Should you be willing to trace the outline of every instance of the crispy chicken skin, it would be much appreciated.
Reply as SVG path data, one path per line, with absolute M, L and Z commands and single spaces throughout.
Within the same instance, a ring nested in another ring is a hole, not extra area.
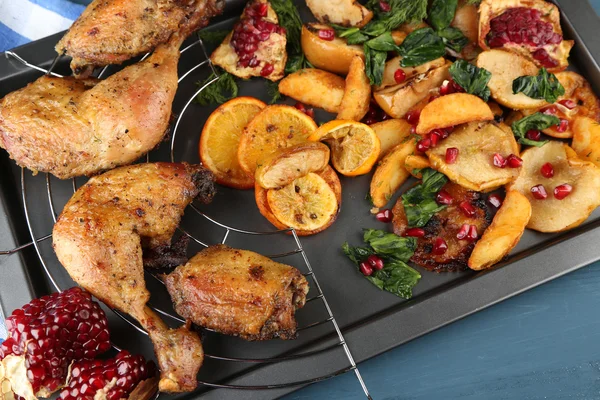
M 210 201 L 214 193 L 214 178 L 210 172 L 199 166 L 185 164 L 151 163 L 122 167 L 92 178 L 76 192 L 65 206 L 53 229 L 53 246 L 59 260 L 74 280 L 103 302 L 132 316 L 147 330 L 153 343 L 161 371 L 160 390 L 170 392 L 192 391 L 196 386 L 196 375 L 203 361 L 203 350 L 199 337 L 185 326 L 178 329 L 169 329 L 161 319 L 146 305 L 150 296 L 144 281 L 142 261 L 142 245 L 151 248 L 168 244 L 181 218 L 184 208 L 196 197 L 205 202 Z
M 234 249 L 224 245 L 216 245 L 201 251 L 186 264 L 177 268 L 166 277 L 165 283 L 178 313 L 198 325 L 226 334 L 239 336 L 247 340 L 265 340 L 274 338 L 295 339 L 297 325 L 294 316 L 295 310 L 304 306 L 309 283 L 297 269 L 287 265 L 275 262 L 266 257 L 250 251 Z
M 72 57 L 71 67 L 75 75 L 82 77 L 89 76 L 94 67 L 121 63 L 133 57 L 149 52 L 161 43 L 167 42 L 172 35 L 178 32 L 184 38 L 192 32 L 206 25 L 211 17 L 220 13 L 224 5 L 224 0 L 94 0 L 85 10 L 55 47 L 59 54 L 65 53 Z
M 172 104 L 177 88 L 177 67 L 181 39 L 175 36 L 170 43 L 159 46 L 153 54 L 143 62 L 130 66 L 102 81 L 44 76 L 24 88 L 9 94 L 0 101 L 0 144 L 18 164 L 35 172 L 48 172 L 62 179 L 84 175 L 91 175 L 120 165 L 129 164 L 155 147 L 162 139 L 169 125 Z

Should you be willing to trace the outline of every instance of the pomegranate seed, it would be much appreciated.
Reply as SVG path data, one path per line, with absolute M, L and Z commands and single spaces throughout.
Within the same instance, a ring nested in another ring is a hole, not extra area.
M 392 213 L 390 209 L 386 209 L 379 211 L 376 215 L 376 217 L 380 222 L 387 223 L 391 222 L 392 218 Z
M 498 153 L 495 153 L 493 156 L 493 165 L 499 168 L 505 168 L 507 163 L 507 162 L 503 156 Z
M 440 139 L 440 135 L 438 132 L 434 132 L 432 131 L 429 136 L 431 143 L 431 148 L 436 147 Z
M 542 175 L 543 176 L 547 178 L 551 178 L 554 176 L 554 172 L 553 165 L 549 162 L 548 162 L 541 166 L 540 172 Z
M 306 112 L 306 108 L 304 104 L 300 102 L 296 102 L 294 106 L 297 109 L 305 113 Z
M 408 123 L 412 125 L 414 125 L 418 124 L 420 116 L 420 110 L 412 110 L 408 112 L 405 117 Z
M 466 201 L 462 201 L 459 205 L 459 207 L 465 216 L 469 217 L 473 217 L 476 213 L 476 209 L 470 202 L 465 200 Z
M 359 265 L 359 269 L 363 275 L 368 276 L 372 275 L 373 271 L 372 267 L 366 262 L 361 262 Z
M 435 95 L 433 95 L 429 97 L 428 102 L 429 103 L 435 100 L 441 96 Z
M 27 368 L 26 375 L 35 393 L 43 390 L 54 391 L 66 380 L 69 365 L 73 360 L 84 357 L 93 358 L 110 348 L 107 319 L 99 304 L 93 302 L 89 293 L 77 287 L 68 290 L 39 298 L 14 311 L 6 320 L 7 338 L 0 346 L 0 360 L 10 355 L 23 357 Z M 107 333 L 102 336 L 90 335 L 88 326 L 96 326 L 99 333 Z M 84 346 L 90 349 L 84 354 L 82 350 Z M 24 376 L 14 376 L 15 379 L 25 379 Z
M 446 242 L 443 238 L 439 237 L 435 239 L 432 251 L 432 254 L 436 255 L 440 255 L 444 254 L 447 250 L 448 246 Z
M 332 29 L 319 29 L 318 33 L 318 37 L 323 40 L 330 41 L 332 41 L 335 37 L 335 31 Z
M 426 234 L 425 233 L 424 229 L 420 228 L 408 228 L 403 234 L 403 236 L 410 237 L 422 237 Z
M 442 189 L 437 193 L 436 198 L 436 202 L 439 204 L 445 205 L 449 205 L 453 203 L 453 198 L 446 190 Z
M 379 270 L 383 269 L 384 265 L 384 264 L 383 260 L 379 257 L 375 255 L 370 255 L 367 259 L 367 263 L 375 270 Z
M 522 166 L 523 160 L 519 157 L 513 154 L 510 154 L 506 160 L 507 164 L 510 168 L 518 168 Z
M 558 103 L 569 109 L 572 109 L 576 107 L 577 105 L 578 104 L 574 101 L 569 99 L 565 99 L 558 102 Z
M 541 139 L 541 133 L 539 130 L 531 129 L 532 130 L 528 130 L 526 134 L 526 137 L 531 140 L 538 141 Z
M 379 3 L 380 9 L 384 12 L 388 12 L 392 9 L 391 8 L 389 4 L 389 3 L 380 0 Z
M 543 200 L 547 198 L 547 193 L 544 186 L 542 184 L 538 184 L 538 185 L 532 187 L 530 190 L 534 198 L 539 200 Z
M 561 119 L 559 125 L 554 128 L 555 131 L 558 132 L 562 132 L 560 133 L 567 131 L 567 130 L 569 126 L 569 121 L 565 119 Z
M 551 115 L 555 115 L 557 114 L 559 110 L 558 109 L 555 105 L 551 105 L 549 106 L 544 108 L 540 111 L 544 114 Z
M 553 192 L 556 199 L 561 200 L 568 196 L 572 191 L 573 187 L 572 189 L 572 185 L 564 183 L 566 184 L 562 184 L 555 187 Z
M 466 238 L 469 232 L 470 225 L 468 224 L 463 224 L 460 229 L 456 236 L 458 238 L 456 239 L 462 240 Z
M 489 195 L 487 200 L 489 204 L 496 208 L 500 208 L 503 202 L 503 200 L 501 196 L 497 194 L 493 194 Z
M 451 93 L 451 86 L 449 82 L 450 81 L 445 81 L 441 86 L 439 91 L 441 96 L 443 96 Z
M 417 142 L 417 150 L 420 152 L 425 152 L 430 149 L 431 145 L 432 147 L 432 142 L 430 138 L 428 137 L 426 137 Z
M 471 225 L 469 229 L 469 232 L 467 236 L 467 239 L 473 241 L 477 239 L 478 237 L 477 229 L 475 225 Z
M 263 17 L 267 16 L 268 8 L 268 4 L 266 3 L 262 3 L 257 6 L 257 12 L 258 16 Z
M 415 125 L 411 125 L 409 132 L 411 135 L 415 135 L 416 133 L 416 127 Z
M 273 72 L 274 68 L 274 67 L 272 64 L 266 63 L 263 67 L 260 73 L 260 75 L 264 77 L 268 76 Z
M 452 148 L 447 148 L 445 156 L 445 162 L 448 164 L 454 164 L 456 161 L 459 153 L 459 149 L 454 147 L 450 147 Z
M 406 79 L 406 73 L 400 68 L 396 70 L 394 74 L 394 79 L 397 84 L 399 84 L 405 81 Z

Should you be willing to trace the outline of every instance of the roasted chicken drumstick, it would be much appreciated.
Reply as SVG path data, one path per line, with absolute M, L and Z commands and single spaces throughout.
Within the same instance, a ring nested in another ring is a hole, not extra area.
M 175 36 L 169 43 L 159 46 L 153 54 L 144 61 L 126 68 L 102 81 L 44 76 L 24 88 L 9 94 L 0 101 L 0 144 L 18 164 L 33 171 L 49 172 L 62 179 L 83 175 L 91 175 L 120 165 L 129 164 L 156 146 L 165 134 L 171 115 L 171 107 L 177 88 L 177 68 L 181 38 Z
M 208 23 L 209 18 L 220 13 L 224 5 L 224 0 L 94 0 L 85 10 L 55 47 L 59 54 L 66 54 L 72 57 L 71 67 L 75 75 L 85 77 L 91 73 L 94 67 L 121 63 L 133 57 L 149 52 L 162 43 L 166 43 L 173 34 L 178 33 L 184 38 L 192 32 Z
M 184 208 L 196 197 L 205 202 L 209 202 L 214 194 L 213 175 L 202 167 L 185 164 L 151 163 L 122 167 L 92 178 L 78 190 L 65 206 L 53 229 L 53 245 L 59 260 L 74 280 L 103 302 L 134 317 L 148 333 L 154 345 L 157 358 L 161 370 L 160 391 L 181 392 L 193 390 L 197 386 L 196 375 L 203 361 L 203 351 L 199 337 L 185 326 L 172 330 L 146 305 L 150 296 L 144 282 L 142 259 L 142 246 L 151 248 L 168 244 L 181 218 Z
M 222 244 L 205 249 L 189 260 L 187 264 L 178 267 L 166 277 L 165 282 L 178 313 L 199 325 L 226 334 L 239 336 L 247 340 L 265 340 L 274 338 L 295 339 L 297 325 L 294 316 L 295 310 L 304 306 L 309 283 L 297 269 L 287 265 L 275 262 L 266 257 L 250 251 L 234 249 Z

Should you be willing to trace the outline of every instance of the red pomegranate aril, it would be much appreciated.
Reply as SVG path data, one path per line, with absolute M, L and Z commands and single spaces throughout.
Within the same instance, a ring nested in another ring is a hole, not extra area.
M 448 164 L 454 164 L 456 161 L 459 153 L 459 149 L 454 147 L 446 148 L 445 161 Z
M 432 146 L 432 142 L 431 138 L 427 137 L 425 137 L 417 142 L 417 150 L 420 152 L 425 152 L 431 148 Z
M 436 255 L 440 255 L 444 254 L 447 250 L 448 246 L 446 242 L 443 238 L 439 237 L 435 239 L 432 250 L 432 254 Z
M 563 99 L 565 100 L 560 100 L 558 103 L 569 109 L 573 109 L 573 108 L 577 107 L 577 103 L 575 101 L 568 99 Z
M 548 162 L 541 166 L 540 173 L 546 178 L 551 178 L 554 176 L 554 172 L 553 165 L 549 162 Z
M 318 37 L 323 40 L 328 41 L 332 41 L 335 37 L 335 31 L 332 29 L 319 29 L 318 32 Z
M 501 155 L 499 153 L 495 153 L 492 159 L 493 165 L 499 168 L 505 168 L 507 163 L 506 159 Z
M 541 63 L 543 67 L 550 68 L 554 67 L 558 65 L 558 62 L 554 59 L 550 57 L 550 56 L 545 49 L 541 48 L 537 50 L 532 54 L 532 55 L 534 59 L 535 59 Z
M 493 194 L 489 195 L 487 200 L 489 204 L 496 208 L 500 208 L 503 202 L 503 200 L 501 196 L 497 194 Z
M 559 110 L 558 109 L 555 105 L 551 105 L 549 106 L 544 108 L 540 111 L 544 114 L 551 115 L 555 115 L 557 114 Z
M 153 362 L 146 362 L 141 355 L 132 355 L 124 350 L 115 357 L 107 360 L 91 360 L 77 361 L 73 363 L 73 369 L 77 368 L 80 372 L 78 376 L 71 375 L 66 387 L 61 392 L 59 398 L 63 400 L 94 400 L 99 394 L 102 398 L 111 399 L 118 399 L 129 398 L 129 396 L 141 382 L 153 377 L 156 372 Z
M 508 156 L 506 160 L 507 165 L 511 168 L 518 168 L 522 166 L 523 162 L 523 160 L 519 157 L 513 154 L 512 154 Z
M 420 228 L 408 228 L 403 234 L 403 236 L 410 237 L 422 237 L 426 234 L 425 233 L 424 229 Z
M 412 135 L 416 135 L 416 125 L 411 125 L 410 130 L 409 128 L 409 133 Z
M 439 142 L 440 138 L 440 134 L 438 132 L 434 132 L 432 131 L 429 136 L 429 137 L 431 144 L 431 148 L 436 147 Z
M 376 217 L 380 222 L 387 223 L 391 222 L 392 218 L 392 213 L 390 209 L 386 209 L 379 211 L 376 215 Z
M 420 116 L 420 110 L 412 110 L 408 112 L 405 117 L 408 123 L 412 125 L 414 125 L 418 124 Z
M 389 3 L 381 0 L 380 2 L 379 0 L 379 6 L 381 10 L 381 11 L 385 12 L 389 12 L 391 9 L 391 7 Z
M 453 198 L 446 190 L 442 189 L 437 193 L 436 198 L 436 202 L 439 204 L 445 205 L 449 205 L 453 203 Z
M 384 264 L 383 260 L 379 257 L 375 255 L 370 255 L 367 259 L 367 263 L 375 270 L 379 270 L 383 269 L 384 265 Z
M 475 225 L 471 225 L 469 229 L 469 230 L 468 234 L 466 238 L 471 241 L 473 241 L 477 239 L 478 237 L 477 227 Z
M 560 133 L 567 131 L 567 130 L 569 126 L 569 121 L 565 119 L 561 119 L 559 125 L 558 125 L 553 129 L 557 132 L 561 132 Z
M 399 84 L 405 81 L 406 79 L 406 73 L 400 68 L 396 70 L 394 74 L 394 79 L 397 84 Z
M 267 16 L 268 10 L 268 4 L 266 3 L 260 3 L 256 8 L 258 16 L 263 17 Z
M 559 200 L 561 200 L 565 198 L 571 193 L 573 188 L 570 184 L 562 184 L 555 187 L 553 193 L 555 198 Z
M 526 137 L 531 140 L 538 141 L 541 139 L 541 133 L 539 130 L 531 129 L 532 130 L 528 130 L 526 134 Z
M 439 90 L 441 96 L 443 96 L 451 93 L 451 86 L 449 82 L 450 81 L 444 81 Z
M 545 187 L 541 184 L 539 184 L 534 186 L 530 189 L 531 193 L 534 198 L 539 200 L 543 200 L 547 198 L 547 193 Z
M 465 200 L 466 201 L 462 201 L 459 205 L 460 210 L 462 211 L 465 216 L 469 217 L 473 217 L 476 213 L 476 209 L 470 202 Z
M 429 103 L 435 100 L 441 96 L 435 95 L 433 95 L 429 97 L 428 102 Z
M 466 238 L 469 232 L 470 225 L 468 224 L 463 224 L 460 229 L 456 236 L 458 238 L 456 239 L 462 240 Z
M 12 376 L 13 380 L 29 381 L 34 393 L 42 391 L 52 392 L 58 389 L 66 379 L 69 366 L 73 360 L 85 357 L 92 358 L 110 349 L 107 318 L 99 305 L 91 299 L 91 295 L 83 289 L 76 287 L 68 290 L 39 298 L 14 311 L 6 320 L 7 338 L 0 346 L 0 361 L 11 355 L 24 358 L 26 369 L 26 380 L 24 376 Z M 96 334 L 92 335 L 90 326 L 98 326 Z M 18 370 L 9 373 L 20 374 Z
M 361 262 L 359 265 L 359 269 L 362 274 L 366 276 L 368 276 L 372 275 L 373 271 L 372 267 L 366 262 Z
M 272 64 L 266 63 L 261 70 L 260 75 L 264 77 L 268 76 L 274 71 L 274 67 Z
M 260 63 L 255 55 L 253 58 L 249 60 L 248 65 L 250 68 L 254 68 L 258 66 Z

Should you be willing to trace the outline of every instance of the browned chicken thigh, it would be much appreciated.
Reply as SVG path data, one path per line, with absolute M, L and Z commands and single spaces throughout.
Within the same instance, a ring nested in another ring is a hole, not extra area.
M 72 57 L 71 67 L 75 75 L 85 77 L 89 75 L 95 66 L 102 66 L 112 64 L 119 64 L 135 56 L 149 52 L 158 45 L 166 42 L 177 31 L 184 38 L 195 30 L 206 25 L 211 17 L 220 13 L 224 4 L 224 0 L 94 0 L 85 10 L 55 47 L 59 54 L 65 53 Z
M 18 164 L 35 172 L 48 172 L 62 179 L 83 175 L 91 175 L 120 165 L 129 164 L 155 147 L 163 137 L 169 125 L 172 104 L 178 84 L 177 67 L 181 39 L 175 36 L 169 43 L 159 46 L 154 53 L 143 62 L 130 66 L 102 81 L 44 76 L 24 88 L 9 94 L 0 101 L 0 144 Z
M 78 190 L 65 206 L 53 230 L 53 245 L 59 260 L 74 280 L 103 302 L 134 317 L 148 332 L 153 343 L 161 371 L 160 390 L 170 392 L 192 391 L 197 386 L 196 375 L 203 361 L 203 350 L 199 337 L 185 326 L 177 329 L 170 329 L 146 304 L 151 296 L 145 286 L 142 261 L 142 247 L 152 247 L 168 245 L 186 206 L 196 197 L 205 202 L 210 201 L 214 194 L 214 176 L 202 167 L 185 164 L 151 163 L 122 167 L 92 178 Z
M 296 268 L 273 261 L 266 257 L 250 251 L 234 249 L 223 245 L 216 245 L 201 251 L 186 264 L 177 268 L 167 276 L 165 282 L 178 313 L 196 324 L 226 334 L 239 336 L 247 340 L 265 340 L 275 338 L 292 339 L 296 337 L 297 324 L 294 315 L 295 311 L 305 305 L 308 283 L 304 277 Z

